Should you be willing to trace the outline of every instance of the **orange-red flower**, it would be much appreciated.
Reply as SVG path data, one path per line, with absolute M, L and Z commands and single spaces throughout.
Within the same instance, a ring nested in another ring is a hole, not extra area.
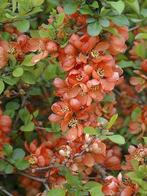
M 143 71 L 147 72 L 147 59 L 146 59 L 141 63 L 141 67 Z

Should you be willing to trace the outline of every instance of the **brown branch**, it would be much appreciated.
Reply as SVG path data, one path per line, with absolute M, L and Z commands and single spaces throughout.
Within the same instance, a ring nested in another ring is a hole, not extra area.
M 83 149 L 81 152 L 74 155 L 73 159 L 77 159 L 76 158 L 83 155 L 86 151 L 86 149 Z M 91 141 L 87 144 L 87 148 L 94 142 L 95 138 L 94 136 Z
M 24 172 L 18 171 L 18 174 L 24 176 L 28 178 L 42 183 L 47 191 L 49 191 L 49 187 L 47 181 L 47 179 L 46 178 L 42 178 L 35 176 L 33 176 L 29 174 Z
M 1 158 L 0 156 L 0 160 L 4 160 L 5 161 L 11 165 L 16 169 L 16 174 L 18 174 L 24 176 L 28 178 L 42 183 L 47 191 L 49 190 L 48 183 L 47 184 L 47 179 L 46 178 L 42 178 L 35 176 L 33 176 L 25 172 L 20 171 L 16 168 L 14 164 L 13 164 L 8 160 L 4 158 Z
M 44 183 L 46 182 L 46 179 L 45 178 L 41 178 L 36 176 L 33 176 L 29 174 L 24 172 L 18 171 L 17 173 L 20 175 L 24 176 L 28 178 L 39 182 Z
M 139 28 L 139 25 L 135 26 L 129 29 L 129 31 L 131 31 L 135 30 Z

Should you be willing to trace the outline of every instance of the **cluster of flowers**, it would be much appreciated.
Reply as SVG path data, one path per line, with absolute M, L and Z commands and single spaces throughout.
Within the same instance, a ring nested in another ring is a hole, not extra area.
M 4 68 L 7 65 L 9 58 L 10 55 L 14 55 L 14 56 L 17 60 L 18 61 L 22 62 L 22 61 L 25 57 L 26 54 L 37 52 L 37 54 L 34 54 L 32 60 L 32 64 L 36 64 L 38 62 L 42 59 L 46 58 L 49 54 L 56 56 L 55 52 L 57 51 L 57 45 L 56 43 L 51 41 L 47 38 L 30 38 L 29 36 L 19 32 L 15 28 L 8 24 L 4 26 L 4 32 L 10 33 L 13 40 L 10 41 L 0 40 L 0 69 Z
M 115 55 L 124 52 L 126 48 L 125 42 L 128 37 L 128 31 L 127 27 L 116 27 L 117 31 L 119 32 L 119 36 L 107 35 L 107 38 L 104 40 L 99 37 L 90 37 L 87 33 L 83 32 L 83 35 L 74 34 L 70 37 L 68 45 L 63 49 L 59 49 L 59 62 L 63 70 L 67 72 L 67 77 L 63 80 L 57 77 L 54 81 L 54 85 L 56 89 L 56 95 L 60 97 L 60 101 L 53 104 L 51 109 L 54 113 L 49 116 L 49 120 L 53 122 L 59 123 L 63 132 L 66 132 L 66 138 L 72 141 L 83 134 L 83 127 L 90 126 L 97 127 L 97 117 L 100 115 L 97 113 L 98 103 L 103 100 L 105 94 L 110 92 L 114 89 L 115 85 L 119 84 L 122 79 L 122 71 L 117 65 L 115 61 Z
M 93 172 L 93 166 L 99 164 L 106 169 L 113 170 L 118 170 L 122 169 L 121 160 L 122 154 L 119 146 L 106 144 L 100 140 L 83 134 L 83 129 L 88 126 L 97 127 L 101 126 L 97 119 L 98 117 L 103 116 L 109 119 L 116 111 L 115 105 L 116 101 L 110 103 L 106 103 L 103 107 L 100 103 L 106 94 L 110 94 L 116 85 L 122 83 L 122 88 L 127 89 L 127 84 L 123 84 L 122 70 L 117 65 L 115 56 L 126 51 L 126 47 L 125 42 L 128 38 L 128 31 L 127 27 L 119 27 L 113 24 L 110 25 L 118 31 L 119 35 L 114 35 L 107 33 L 104 39 L 100 37 L 90 37 L 84 29 L 79 33 L 71 35 L 69 42 L 64 48 L 60 48 L 55 42 L 49 42 L 52 43 L 50 50 L 58 59 L 61 67 L 67 73 L 65 79 L 57 78 L 53 82 L 56 89 L 56 94 L 60 99 L 59 101 L 53 104 L 51 108 L 54 113 L 49 116 L 49 120 L 60 125 L 63 135 L 61 138 L 56 138 L 55 134 L 48 133 L 41 144 L 40 146 L 36 140 L 30 143 L 25 145 L 27 150 L 30 154 L 27 158 L 36 172 L 36 165 L 41 168 L 47 166 L 50 168 L 44 173 L 53 187 L 63 186 L 61 185 L 65 183 L 65 178 L 59 175 L 59 165 L 64 165 L 70 168 L 74 174 L 81 172 L 85 178 Z M 130 195 L 137 191 L 137 186 L 131 182 L 124 182 L 119 174 L 118 178 L 109 176 L 104 179 L 103 192 L 107 195 L 113 194 Z M 130 157 L 131 155 L 127 155 L 127 164 L 131 166 Z M 121 103 L 121 104 L 126 114 L 127 106 L 126 104 Z M 128 92 L 131 97 L 132 90 L 128 88 Z M 36 62 L 41 59 L 39 54 Z M 82 23 L 85 23 L 85 18 L 82 18 Z M 138 153 L 134 149 L 134 156 Z M 130 169 L 128 166 L 122 166 L 125 168 Z M 48 21 L 52 23 L 53 19 Z M 44 54 L 43 50 L 40 55 Z M 58 167 L 54 167 L 56 163 Z M 142 147 L 144 152 L 146 150 Z M 121 100 L 127 100 L 125 96 L 125 99 Z
M 61 127 L 62 135 L 59 139 L 54 133 L 46 133 L 41 136 L 41 143 L 34 139 L 29 145 L 26 141 L 25 147 L 29 154 L 25 158 L 30 162 L 32 173 L 37 176 L 40 175 L 38 171 L 45 171 L 40 174 L 46 177 L 52 188 L 57 187 L 61 187 L 66 181 L 65 177 L 59 174 L 60 166 L 65 166 L 71 169 L 74 174 L 80 173 L 87 182 L 89 175 L 97 173 L 96 181 L 103 181 L 103 191 L 105 195 L 111 195 L 130 196 L 135 193 L 138 189 L 137 185 L 127 181 L 123 181 L 120 173 L 117 178 L 110 176 L 106 176 L 101 173 L 100 169 L 95 168 L 101 166 L 102 170 L 133 170 L 131 160 L 136 159 L 140 164 L 144 164 L 147 153 L 147 149 L 140 145 L 138 147 L 130 146 L 129 151 L 130 154 L 126 156 L 126 164 L 122 166 L 121 162 L 123 156 L 121 150 L 118 146 L 108 142 L 105 142 L 97 138 L 84 134 L 84 128 L 89 126 L 101 129 L 101 123 L 96 119 L 103 117 L 109 120 L 116 112 L 117 103 L 122 110 L 122 116 L 130 115 L 135 108 L 140 108 L 142 112 L 140 116 L 134 121 L 130 121 L 128 126 L 130 134 L 136 134 L 141 133 L 140 137 L 142 137 L 145 131 L 147 123 L 147 106 L 139 103 L 132 103 L 131 97 L 135 100 L 139 100 L 132 86 L 125 83 L 122 76 L 123 72 L 121 68 L 117 65 L 117 55 L 125 52 L 127 48 L 125 43 L 128 38 L 128 28 L 123 26 L 118 26 L 111 23 L 111 27 L 116 30 L 117 35 L 105 31 L 102 36 L 90 37 L 85 29 L 86 21 L 86 17 L 78 14 L 72 14 L 74 15 L 65 17 L 65 24 L 71 18 L 75 19 L 78 27 L 82 25 L 84 26 L 80 31 L 71 35 L 67 44 L 63 49 L 57 42 L 52 41 L 47 38 L 31 38 L 27 35 L 20 33 L 13 27 L 9 25 L 4 25 L 4 31 L 11 34 L 15 41 L 0 41 L 0 68 L 5 67 L 9 59 L 9 54 L 13 54 L 20 63 L 24 59 L 26 54 L 33 53 L 32 62 L 34 64 L 49 56 L 57 57 L 61 68 L 65 71 L 66 75 L 65 79 L 55 78 L 54 83 L 56 95 L 59 99 L 51 108 L 53 112 L 49 117 L 49 122 L 56 123 Z M 132 77 L 130 83 L 135 86 L 135 89 L 140 92 L 147 87 L 147 79 L 144 73 L 147 71 L 147 59 L 141 59 L 141 71 L 136 70 L 137 77 Z M 10 132 L 12 123 L 10 117 L 4 115 L 0 111 L 0 152 L 4 143 L 8 143 L 10 139 L 6 136 Z M 29 180 L 26 178 L 21 178 L 22 187 L 27 187 L 26 192 L 33 195 L 37 194 L 37 190 L 40 189 L 40 184 Z M 120 92 L 118 101 L 114 98 L 111 102 L 102 102 L 107 94 L 111 96 L 115 85 L 119 85 Z M 130 50 L 131 59 L 134 61 L 139 58 L 135 52 L 135 47 L 144 41 L 142 40 L 134 43 L 134 47 Z M 120 117 L 116 126 L 116 130 L 122 126 L 123 119 Z M 47 21 L 51 24 L 54 20 L 52 17 Z M 64 10 L 60 9 L 57 11 L 61 12 Z M 64 33 L 61 31 L 59 37 Z M 134 32 L 137 34 L 140 30 Z
M 105 177 L 105 169 L 110 170 L 114 170 L 118 171 L 120 170 L 133 171 L 132 160 L 136 160 L 139 161 L 139 164 L 145 164 L 145 159 L 147 155 L 147 148 L 141 145 L 137 147 L 131 146 L 129 148 L 129 153 L 126 157 L 125 165 L 121 163 L 121 159 L 122 155 L 119 146 L 106 145 L 98 139 L 94 139 L 88 136 L 89 135 L 79 137 L 78 139 L 70 143 L 69 144 L 65 138 L 57 138 L 51 133 L 47 134 L 45 139 L 39 147 L 36 141 L 33 141 L 30 145 L 26 144 L 26 147 L 30 154 L 27 158 L 32 164 L 32 172 L 38 175 L 40 171 L 44 171 L 43 173 L 49 181 L 52 187 L 53 188 L 58 187 L 62 187 L 66 182 L 65 178 L 59 174 L 60 166 L 65 166 L 71 169 L 71 170 L 75 175 L 80 172 L 82 175 L 85 181 L 88 180 L 88 177 L 91 173 L 96 172 L 95 180 L 99 182 L 103 176 L 104 185 L 103 183 L 103 189 L 102 189 L 105 195 L 122 195 L 126 196 L 131 195 L 138 191 L 138 186 L 130 181 L 126 175 L 125 178 L 125 182 L 122 178 L 121 174 L 116 178 L 110 175 Z M 102 173 L 104 169 L 104 174 Z M 35 166 L 38 165 L 38 168 Z

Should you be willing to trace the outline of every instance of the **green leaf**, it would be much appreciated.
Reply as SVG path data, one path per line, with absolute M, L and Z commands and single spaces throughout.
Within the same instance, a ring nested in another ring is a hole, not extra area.
M 19 103 L 12 101 L 8 102 L 6 105 L 6 109 L 9 110 L 17 110 L 19 107 L 20 106 Z
M 143 44 L 139 44 L 135 47 L 135 51 L 138 56 L 144 58 L 146 58 L 147 54 L 146 53 L 146 49 L 144 45 Z
M 33 38 L 39 38 L 40 37 L 39 32 L 38 30 L 30 30 L 30 36 Z
M 11 37 L 10 33 L 6 32 L 2 32 L 1 35 L 2 39 L 8 41 L 12 40 L 11 39 Z
M 15 78 L 12 76 L 5 76 L 3 80 L 4 80 L 4 82 L 11 86 L 15 85 L 18 81 L 19 79 L 20 78 Z
M 3 81 L 1 79 L 0 82 L 0 93 L 1 95 L 4 90 L 5 88 L 5 85 Z
M 128 6 L 132 9 L 138 14 L 140 13 L 140 9 L 138 0 L 127 0 L 125 1 L 127 6 Z
M 39 6 L 43 4 L 44 0 L 31 0 L 32 3 L 34 7 Z
M 16 150 L 15 148 L 12 155 L 12 159 L 15 160 L 20 160 L 24 158 L 25 156 L 25 151 L 24 150 L 20 148 L 16 148 Z
M 14 169 L 12 165 L 8 164 L 7 164 L 4 169 L 4 171 L 6 174 L 10 174 L 13 173 L 13 169 Z
M 134 160 L 131 160 L 131 165 L 132 165 L 134 170 L 137 170 L 139 165 L 139 160 L 138 162 L 135 158 Z
M 65 176 L 68 183 L 69 184 L 72 186 L 77 186 L 81 185 L 81 178 L 80 180 L 79 176 L 76 176 L 71 173 L 71 172 L 66 170 L 64 173 Z
M 132 61 L 128 61 L 122 60 L 117 64 L 122 68 L 134 67 L 134 64 L 136 64 Z
M 85 134 L 94 135 L 98 135 L 99 133 L 95 128 L 88 126 L 90 127 L 86 127 L 85 126 L 84 131 Z
M 109 27 L 110 23 L 108 19 L 106 18 L 100 18 L 99 20 L 100 24 L 104 27 Z
M 17 0 L 12 0 L 12 10 L 14 13 L 17 7 Z
M 42 25 L 44 29 L 40 29 L 39 32 L 40 37 L 45 38 L 55 39 L 56 37 L 56 30 L 54 26 L 52 25 Z
M 135 38 L 136 39 L 147 39 L 147 33 L 140 33 L 136 35 Z
M 66 2 L 64 5 L 64 11 L 66 14 L 70 15 L 76 12 L 78 6 L 76 2 L 74 1 L 68 1 L 70 2 Z
M 66 194 L 65 190 L 61 189 L 53 189 L 49 191 L 47 195 L 48 196 L 65 196 Z
M 141 116 L 142 110 L 140 108 L 136 107 L 133 111 L 131 115 L 131 119 L 134 121 L 135 121 Z
M 147 137 L 143 137 L 145 145 L 146 143 L 147 145 Z
M 34 74 L 28 71 L 25 71 L 21 79 L 26 83 L 31 84 L 35 84 L 36 83 L 36 79 L 34 75 L 32 75 Z
M 35 128 L 35 126 L 33 122 L 29 122 L 29 123 L 20 127 L 21 131 L 28 132 L 32 132 Z
M 99 184 L 98 185 L 90 189 L 89 191 L 91 195 L 92 196 L 104 196 L 103 192 L 102 191 L 102 186 L 103 185 Z
M 94 36 L 95 36 L 99 35 L 102 29 L 101 25 L 97 22 L 92 23 L 88 24 L 87 29 L 87 30 L 89 34 L 89 35 Z
M 13 151 L 13 147 L 9 144 L 4 144 L 3 149 L 4 153 L 6 156 L 10 156 L 11 155 Z
M 99 8 L 99 5 L 97 1 L 94 1 L 90 6 L 93 8 Z
M 26 124 L 32 120 L 32 116 L 26 108 L 21 108 L 23 109 L 19 110 L 19 116 L 22 121 Z
M 143 8 L 142 7 L 141 14 L 142 16 L 147 17 L 147 9 Z
M 34 119 L 35 117 L 36 119 L 39 113 L 39 110 L 37 110 L 33 112 Z
M 123 136 L 119 135 L 114 135 L 110 136 L 107 136 L 108 139 L 117 144 L 123 145 L 124 143 L 125 145 L 125 140 Z
M 26 160 L 17 160 L 15 163 L 16 168 L 20 170 L 24 170 L 28 168 L 29 166 L 29 162 Z
M 59 27 L 63 24 L 65 16 L 65 14 L 63 13 L 61 13 L 57 15 L 56 24 L 57 27 Z
M 42 93 L 42 92 L 40 88 L 38 87 L 34 87 L 30 89 L 32 90 L 29 91 L 29 95 L 34 96 L 43 94 Z
M 31 62 L 32 60 L 32 56 L 33 58 L 34 54 L 28 54 L 30 55 L 26 55 L 25 58 L 21 64 L 22 65 L 23 65 L 30 67 L 35 65 Z
M 49 64 L 46 68 L 44 72 L 44 78 L 47 80 L 53 79 L 57 76 L 57 72 L 58 64 Z
M 92 23 L 96 21 L 96 19 L 91 17 L 90 17 L 88 18 L 87 19 L 87 23 Z
M 21 32 L 27 32 L 29 30 L 30 26 L 30 21 L 25 19 L 24 20 L 18 21 L 17 21 L 13 23 L 16 28 Z
M 117 29 L 109 26 L 108 28 L 106 27 L 105 26 L 105 30 L 115 35 L 118 35 L 118 31 L 116 30 Z
M 15 110 L 12 110 L 8 109 L 4 111 L 4 114 L 10 116 L 12 118 L 13 118 L 15 114 Z
M 4 160 L 0 160 L 0 171 L 4 171 L 5 168 L 7 164 L 6 163 Z
M 114 1 L 108 2 L 111 6 L 113 8 L 117 11 L 119 15 L 122 13 L 125 7 L 125 5 L 123 1 L 121 0 L 120 0 L 116 2 Z
M 109 130 L 113 125 L 117 119 L 118 118 L 118 114 L 114 114 L 109 121 L 106 127 L 106 129 L 108 129 Z
M 15 69 L 14 70 L 12 73 L 13 76 L 16 77 L 21 77 L 23 75 L 24 71 L 22 67 L 19 67 Z
M 88 5 L 84 4 L 86 5 L 81 6 L 79 12 L 84 15 L 93 15 L 93 12 Z
M 115 17 L 117 16 L 114 17 L 110 17 L 111 20 L 116 24 L 120 26 L 126 26 L 124 25 L 129 26 L 129 21 L 127 17 L 123 15 L 119 16 Z
M 84 189 L 90 189 L 94 187 L 96 187 L 100 185 L 98 182 L 92 181 L 87 182 L 84 186 Z
M 49 38 L 49 31 L 47 30 L 41 29 L 40 31 L 39 29 L 39 34 L 41 38 Z

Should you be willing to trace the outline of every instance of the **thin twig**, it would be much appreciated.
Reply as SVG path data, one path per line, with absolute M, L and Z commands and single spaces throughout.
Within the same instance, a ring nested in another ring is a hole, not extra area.
M 47 179 L 46 178 L 42 178 L 35 176 L 33 176 L 25 172 L 20 171 L 16 168 L 15 167 L 15 165 L 13 164 L 8 160 L 4 158 L 1 158 L 0 156 L 0 160 L 4 160 L 5 161 L 14 167 L 17 171 L 16 170 L 16 174 L 18 174 L 24 176 L 28 178 L 42 183 L 48 192 L 49 188 L 47 183 Z
M 139 25 L 138 25 L 136 26 L 135 26 L 129 29 L 129 31 L 132 31 L 137 29 L 138 27 L 139 29 Z
M 35 171 L 39 171 L 46 170 L 53 168 L 54 168 L 58 167 L 54 165 L 50 165 L 45 167 L 40 167 L 34 168 Z
M 42 178 L 35 176 L 33 176 L 27 173 L 23 172 L 18 171 L 20 172 L 17 173 L 28 178 L 42 183 L 47 191 L 49 191 L 49 185 L 48 187 L 47 179 L 46 178 Z
M 86 149 L 83 149 L 81 152 L 74 155 L 73 159 L 77 159 L 75 158 L 82 156 L 86 151 Z M 94 142 L 95 138 L 94 136 L 92 139 L 88 144 L 87 148 Z
M 12 194 L 7 191 L 4 187 L 0 186 L 0 191 L 4 193 L 8 196 L 14 196 Z
M 45 183 L 46 181 L 46 179 L 44 178 L 42 178 L 30 175 L 30 174 L 24 172 L 20 172 L 19 170 L 18 174 L 19 174 L 26 177 L 39 182 Z

